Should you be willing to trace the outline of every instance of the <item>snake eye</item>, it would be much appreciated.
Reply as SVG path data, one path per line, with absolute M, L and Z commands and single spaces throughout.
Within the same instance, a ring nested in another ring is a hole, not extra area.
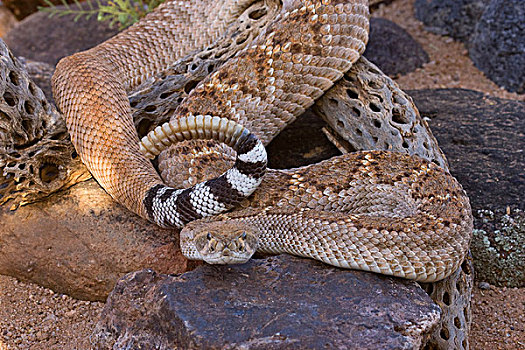
M 212 237 L 211 233 L 208 232 L 206 237 L 209 242 L 212 238 Z
M 246 232 L 243 232 L 240 237 L 241 239 L 245 239 L 247 236 Z

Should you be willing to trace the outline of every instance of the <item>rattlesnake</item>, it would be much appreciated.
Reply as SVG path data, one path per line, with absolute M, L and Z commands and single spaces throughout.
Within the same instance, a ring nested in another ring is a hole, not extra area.
M 204 233 L 207 249 L 221 246 L 208 228 L 227 236 L 224 230 L 247 226 L 226 248 L 245 249 L 249 232 L 261 233 L 259 247 L 268 252 L 288 252 L 310 256 L 344 267 L 352 267 L 426 281 L 438 280 L 453 272 L 464 258 L 468 245 L 472 223 L 468 200 L 457 181 L 444 171 L 417 158 L 385 152 L 370 152 L 357 155 L 348 155 L 304 169 L 291 169 L 281 177 L 269 174 L 264 192 L 271 197 L 265 201 L 257 194 L 249 202 L 252 208 L 211 219 L 191 223 L 183 230 L 182 247 L 189 258 L 202 258 L 187 250 L 189 237 L 196 231 Z M 184 191 L 167 187 L 139 149 L 126 92 L 187 54 L 212 43 L 255 0 L 196 1 L 168 1 L 131 28 L 90 50 L 65 58 L 58 65 L 52 81 L 56 103 L 64 114 L 73 143 L 85 164 L 108 193 L 135 213 L 160 225 L 180 227 L 190 221 L 230 209 L 250 195 L 258 184 L 265 167 L 265 154 L 256 139 L 250 137 L 249 147 L 241 148 L 236 165 L 224 176 Z M 366 0 L 284 0 L 282 10 L 266 27 L 250 46 L 231 59 L 197 86 L 177 109 L 170 124 L 157 129 L 144 140 L 144 148 L 156 153 L 172 139 L 219 135 L 219 117 L 226 117 L 243 125 L 266 144 L 348 70 L 364 50 L 368 37 L 368 5 Z M 202 121 L 199 131 L 188 131 L 187 120 Z M 378 204 L 385 201 L 395 209 L 390 210 Z M 269 233 L 264 228 L 282 222 Z M 307 230 L 308 236 L 292 234 Z M 257 220 L 260 228 L 250 228 Z M 181 127 L 187 130 L 175 136 Z M 333 171 L 338 166 L 343 172 Z

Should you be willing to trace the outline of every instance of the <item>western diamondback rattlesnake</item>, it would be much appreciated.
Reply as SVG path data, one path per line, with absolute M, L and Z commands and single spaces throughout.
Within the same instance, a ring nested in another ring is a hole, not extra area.
M 283 251 L 310 256 L 344 267 L 353 267 L 425 281 L 439 280 L 454 271 L 463 259 L 467 249 L 472 225 L 468 200 L 460 186 L 449 174 L 419 159 L 385 152 L 369 152 L 339 158 L 303 169 L 290 170 L 281 177 L 269 175 L 269 200 L 251 201 L 258 210 L 248 209 L 211 221 L 199 222 L 205 228 L 190 242 L 199 242 L 205 237 L 201 252 L 221 248 L 243 251 L 250 232 L 261 234 L 259 248 L 272 252 Z M 265 164 L 263 153 L 254 141 L 238 157 L 241 162 L 220 180 L 198 185 L 184 192 L 166 187 L 150 163 L 139 151 L 126 92 L 187 54 L 212 43 L 253 0 L 233 0 L 220 2 L 202 1 L 168 1 L 133 27 L 93 49 L 69 57 L 60 62 L 53 78 L 53 89 L 58 106 L 66 116 L 68 128 L 78 152 L 96 179 L 114 198 L 136 213 L 163 226 L 181 226 L 189 221 L 226 210 L 250 195 Z M 319 0 L 315 1 L 284 0 L 282 10 L 251 45 L 198 85 L 176 111 L 171 125 L 158 130 L 144 145 L 156 153 L 169 139 L 199 137 L 203 134 L 219 135 L 224 125 L 211 116 L 227 117 L 245 126 L 266 144 L 348 70 L 364 50 L 368 35 L 368 1 Z M 199 132 L 180 131 L 192 126 L 174 126 L 178 117 L 194 118 L 201 127 Z M 230 236 L 224 230 L 237 231 L 240 226 L 246 229 L 225 245 L 222 237 Z M 196 232 L 196 224 L 189 224 L 183 234 Z M 189 257 L 198 258 L 192 251 L 185 251 Z M 210 231 L 219 232 L 222 236 L 212 235 Z M 183 238 L 184 250 L 189 241 Z M 210 262 L 227 262 L 221 258 Z

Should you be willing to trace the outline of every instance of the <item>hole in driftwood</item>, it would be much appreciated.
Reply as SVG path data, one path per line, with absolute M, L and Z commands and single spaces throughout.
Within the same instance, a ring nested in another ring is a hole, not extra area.
M 144 110 L 146 112 L 150 112 L 148 113 L 155 112 L 157 108 L 157 107 L 153 105 L 148 105 L 150 106 L 146 106 Z
M 39 175 L 41 180 L 45 183 L 49 183 L 53 181 L 57 178 L 59 174 L 59 170 L 57 166 L 55 164 L 45 163 L 40 169 L 40 173 Z
M 261 18 L 267 14 L 265 13 L 267 13 L 265 8 L 260 8 L 262 9 L 257 9 L 248 14 L 248 17 L 253 20 L 258 20 Z
M 29 101 L 25 101 L 24 105 L 24 109 L 27 114 L 31 114 L 30 115 L 34 113 L 34 107 Z
M 408 121 L 401 113 L 397 108 L 394 108 L 392 112 L 392 119 L 395 123 L 400 124 L 408 124 Z
M 6 103 L 11 107 L 16 105 L 17 103 L 17 102 L 15 98 L 10 92 L 6 91 L 5 90 L 3 97 Z
M 443 295 L 443 301 L 446 305 L 450 306 L 451 305 L 450 294 L 447 292 L 446 291 Z
M 359 96 L 357 92 L 353 91 L 354 90 L 347 89 L 346 91 L 348 96 L 352 99 L 358 99 Z
M 29 83 L 29 90 L 32 95 L 36 95 L 37 88 L 36 87 L 34 83 L 30 82 Z
M 454 325 L 457 327 L 455 328 L 461 329 L 461 323 L 458 317 L 455 317 L 454 320 Z
M 443 326 L 440 332 L 440 337 L 445 340 L 448 340 L 450 337 L 449 330 L 445 327 L 447 326 Z
M 18 86 L 20 83 L 18 74 L 15 72 L 11 71 L 9 74 L 9 79 L 13 85 Z
M 165 99 L 172 95 L 172 94 L 176 92 L 174 91 L 166 91 L 159 95 L 160 99 Z
M 374 112 L 380 112 L 380 107 L 378 106 L 374 103 L 370 102 L 369 105 L 370 109 Z
M 199 82 L 194 80 L 190 80 L 184 87 L 184 91 L 188 94 L 197 86 Z

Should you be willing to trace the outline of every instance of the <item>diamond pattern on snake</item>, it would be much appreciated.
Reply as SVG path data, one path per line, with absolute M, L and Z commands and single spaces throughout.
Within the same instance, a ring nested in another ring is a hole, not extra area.
M 53 78 L 53 89 L 57 105 L 65 116 L 72 141 L 82 160 L 99 183 L 113 198 L 140 216 L 162 226 L 181 227 L 181 248 L 186 257 L 220 264 L 245 262 L 257 250 L 269 253 L 287 253 L 314 258 L 335 266 L 358 269 L 429 282 L 443 279 L 457 269 L 467 252 L 472 229 L 472 218 L 468 198 L 458 182 L 447 171 L 417 157 L 386 151 L 369 151 L 345 155 L 303 168 L 266 172 L 266 154 L 263 147 L 337 81 L 363 53 L 368 39 L 368 2 L 364 0 L 283 0 L 281 10 L 250 45 L 201 82 L 179 106 L 168 124 L 160 126 L 139 143 L 126 94 L 145 80 L 166 69 L 179 59 L 216 41 L 254 0 L 193 0 L 166 2 L 132 27 L 94 48 L 63 59 L 58 65 Z M 211 139 L 228 144 L 238 151 L 236 163 L 223 175 L 187 189 L 172 188 L 165 184 L 146 155 L 156 155 L 172 143 L 194 139 Z

